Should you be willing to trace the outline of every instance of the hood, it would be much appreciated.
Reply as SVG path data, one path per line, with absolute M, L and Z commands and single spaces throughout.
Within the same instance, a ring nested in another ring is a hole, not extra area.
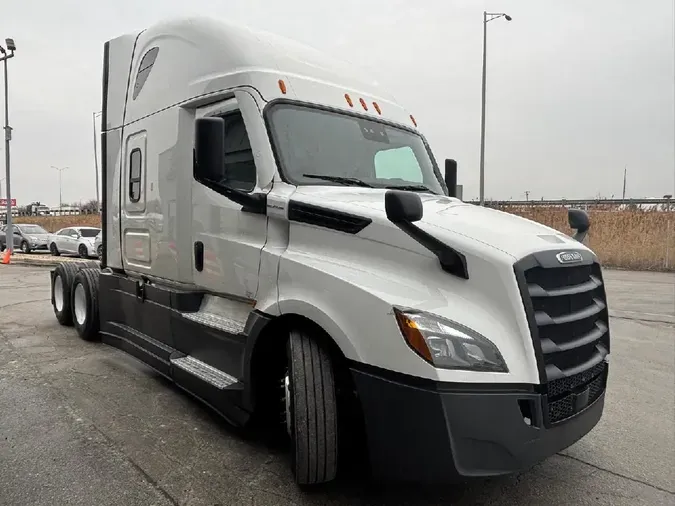
M 420 194 L 423 204 L 423 219 L 415 224 L 440 239 L 456 240 L 463 244 L 468 240 L 478 242 L 507 254 L 517 260 L 536 251 L 556 249 L 586 249 L 583 245 L 569 236 L 533 221 L 511 214 L 497 210 L 466 203 L 454 198 L 429 194 Z M 371 189 L 344 187 L 305 186 L 299 188 L 293 195 L 293 200 L 372 218 L 373 222 L 393 226 L 386 217 L 384 199 L 387 189 Z M 367 237 L 369 226 L 360 234 Z
M 49 239 L 50 235 L 51 234 L 39 234 L 25 233 L 24 235 L 28 236 L 29 237 L 34 238 L 41 241 L 46 241 Z

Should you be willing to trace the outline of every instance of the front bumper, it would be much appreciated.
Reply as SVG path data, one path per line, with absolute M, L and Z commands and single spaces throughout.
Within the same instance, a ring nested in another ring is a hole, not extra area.
M 36 242 L 34 243 L 29 243 L 30 245 L 31 250 L 37 251 L 42 250 L 48 250 L 48 243 L 46 242 Z
M 534 386 L 451 384 L 438 383 L 362 366 L 354 366 L 352 374 L 364 416 L 371 468 L 375 479 L 434 483 L 458 481 L 468 477 L 498 476 L 522 471 L 570 446 L 590 431 L 600 420 L 604 406 L 604 390 L 586 408 L 567 420 L 549 427 L 544 424 L 545 395 L 536 392 Z M 532 421 L 526 424 L 525 416 Z

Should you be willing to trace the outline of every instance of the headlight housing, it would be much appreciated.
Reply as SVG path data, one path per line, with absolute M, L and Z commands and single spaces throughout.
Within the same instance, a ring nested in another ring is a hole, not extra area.
M 420 356 L 435 367 L 445 369 L 508 373 L 508 368 L 499 350 L 490 340 L 469 328 L 450 320 L 417 310 L 393 308 L 400 329 L 408 345 Z

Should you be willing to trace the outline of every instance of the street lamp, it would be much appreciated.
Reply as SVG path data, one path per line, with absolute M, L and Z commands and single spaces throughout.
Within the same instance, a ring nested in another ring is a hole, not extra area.
M 96 205 L 96 209 L 100 214 L 100 206 L 99 183 L 99 170 L 98 165 L 97 144 L 96 121 L 97 116 L 101 116 L 103 112 L 93 112 L 93 123 L 94 145 L 94 157 L 95 161 L 96 183 L 96 199 L 97 203 Z
M 62 171 L 66 170 L 70 167 L 64 167 L 60 168 L 55 166 L 50 167 L 56 169 L 59 173 L 59 212 L 63 211 L 62 210 L 62 176 Z
M 4 88 L 5 120 L 4 131 L 5 129 L 5 156 L 6 174 L 5 178 L 6 182 L 6 222 L 7 226 L 6 231 L 6 237 L 12 238 L 11 190 L 10 183 L 10 144 L 12 128 L 9 125 L 8 87 L 8 70 L 7 63 L 10 58 L 14 57 L 16 49 L 15 41 L 10 38 L 5 38 L 6 49 L 0 44 L 0 60 L 4 65 Z M 11 256 L 13 249 L 13 240 L 8 240 L 6 246 Z
M 511 16 L 504 13 L 492 13 L 484 12 L 483 27 L 483 51 L 482 74 L 482 100 L 481 123 L 481 135 L 480 158 L 480 205 L 484 206 L 484 164 L 485 142 L 485 121 L 486 99 L 486 53 L 487 31 L 487 23 L 493 20 L 503 17 L 508 21 L 512 20 Z

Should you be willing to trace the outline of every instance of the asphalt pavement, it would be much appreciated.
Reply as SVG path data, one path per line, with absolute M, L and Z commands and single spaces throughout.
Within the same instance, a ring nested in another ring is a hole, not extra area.
M 245 437 L 141 363 L 113 348 L 81 341 L 72 328 L 59 327 L 50 306 L 47 268 L 13 265 L 0 267 L 0 506 L 77 505 L 143 505 L 360 505 L 548 505 L 675 505 L 675 275 L 606 270 L 613 337 L 609 385 L 604 416 L 598 426 L 577 444 L 526 472 L 505 478 L 475 481 L 468 484 L 425 487 L 372 484 L 354 479 L 343 480 L 313 493 L 302 492 L 293 483 L 284 453 L 257 437 Z

